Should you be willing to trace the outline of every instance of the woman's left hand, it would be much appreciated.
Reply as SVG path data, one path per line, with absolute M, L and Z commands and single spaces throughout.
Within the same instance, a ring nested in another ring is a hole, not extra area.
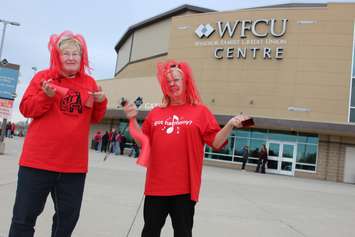
M 98 91 L 94 92 L 90 92 L 88 93 L 94 97 L 94 101 L 100 103 L 104 101 L 105 99 L 105 94 L 102 90 L 101 86 L 99 86 L 98 89 Z
M 241 128 L 243 127 L 242 122 L 251 118 L 251 117 L 244 115 L 238 115 L 234 117 L 229 120 L 228 125 L 232 126 L 236 128 Z

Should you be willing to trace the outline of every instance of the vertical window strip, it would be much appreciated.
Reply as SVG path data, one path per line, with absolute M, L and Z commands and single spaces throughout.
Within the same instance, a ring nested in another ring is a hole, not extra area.
M 352 57 L 351 69 L 350 84 L 350 91 L 349 106 L 348 121 L 354 123 L 355 121 L 355 105 L 352 105 L 352 100 L 354 100 L 355 92 L 353 89 L 353 85 L 355 78 L 355 65 L 354 67 L 355 61 L 355 23 L 354 21 L 353 38 Z

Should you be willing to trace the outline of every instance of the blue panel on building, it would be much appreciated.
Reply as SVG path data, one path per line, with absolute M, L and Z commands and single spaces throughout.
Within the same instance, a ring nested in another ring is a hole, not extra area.
M 19 74 L 19 70 L 5 67 L 0 67 L 0 98 L 9 99 L 13 100 L 16 92 L 16 88 L 18 80 Z

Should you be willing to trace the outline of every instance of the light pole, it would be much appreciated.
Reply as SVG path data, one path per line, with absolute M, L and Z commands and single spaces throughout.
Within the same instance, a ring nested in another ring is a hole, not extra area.
M 8 24 L 16 26 L 20 26 L 20 24 L 16 22 L 7 21 L 2 19 L 0 19 L 0 23 L 1 22 L 3 23 L 3 27 L 2 36 L 0 47 L 0 62 L 2 59 L 2 53 L 5 36 L 6 30 Z
M 28 125 L 31 121 L 30 117 L 29 119 L 28 117 L 26 120 L 26 130 L 24 134 L 27 134 L 27 131 Z M 34 76 L 37 72 L 38 68 L 36 66 L 32 66 L 31 69 L 33 70 L 34 74 L 33 74 Z
M 3 23 L 3 28 L 1 41 L 0 46 L 0 60 L 2 63 L 2 54 L 4 42 L 6 30 L 8 24 L 16 26 L 20 26 L 20 24 L 16 22 L 7 21 L 7 20 L 0 19 L 0 22 Z M 5 147 L 4 140 L 6 129 L 7 120 L 5 117 L 2 122 L 0 138 L 0 154 L 4 153 Z

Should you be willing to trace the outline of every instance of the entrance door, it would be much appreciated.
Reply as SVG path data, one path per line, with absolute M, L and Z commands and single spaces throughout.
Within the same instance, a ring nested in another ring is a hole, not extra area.
M 269 173 L 273 173 L 293 176 L 294 175 L 295 167 L 296 161 L 295 163 L 297 151 L 296 150 L 296 143 L 276 141 L 268 141 L 267 145 L 268 153 L 268 159 L 267 170 Z

